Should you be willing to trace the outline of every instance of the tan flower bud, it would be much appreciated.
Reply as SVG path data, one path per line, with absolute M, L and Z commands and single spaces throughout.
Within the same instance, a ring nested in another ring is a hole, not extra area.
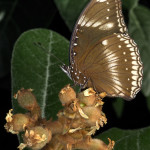
M 109 140 L 109 145 L 105 144 L 102 140 L 96 139 L 91 139 L 87 141 L 86 139 L 83 143 L 83 140 L 82 142 L 78 142 L 75 146 L 76 149 L 82 149 L 97 150 L 112 150 L 114 146 L 115 142 L 110 140 L 111 139 L 107 139 Z
M 93 126 L 97 123 L 95 122 L 101 118 L 101 110 L 98 108 L 93 106 L 89 106 L 87 107 L 83 107 L 82 109 L 84 113 L 88 116 L 88 119 L 85 119 L 85 121 L 89 126 Z
M 11 111 L 10 110 L 6 117 L 6 120 L 7 122 L 4 127 L 5 127 L 5 129 L 9 132 L 14 133 L 12 134 L 17 134 L 22 131 L 24 131 L 26 126 L 29 126 L 33 125 L 33 122 L 32 122 L 30 117 L 28 115 L 24 114 L 18 114 L 12 115 Z
M 72 101 L 76 99 L 76 94 L 73 88 L 70 87 L 70 85 L 65 86 L 63 89 L 62 88 L 59 94 L 59 98 L 61 102 L 63 105 L 71 103 Z
M 79 92 L 77 96 L 81 103 L 82 105 L 82 103 L 86 105 L 87 106 L 92 106 L 94 104 L 96 96 L 95 93 L 96 93 L 92 88 L 88 88 L 90 89 L 87 89 L 84 91 L 80 93 Z
M 103 92 L 98 95 L 102 98 L 103 98 L 107 96 L 106 92 Z
M 50 141 L 52 136 L 51 131 L 44 128 L 40 126 L 35 126 L 37 127 L 34 127 L 28 130 L 26 130 L 24 137 L 24 144 L 28 145 L 26 146 L 32 148 L 34 150 L 38 150 L 42 148 Z
M 37 104 L 36 98 L 35 98 L 34 94 L 33 94 L 31 89 L 23 89 L 23 88 L 16 93 L 18 94 L 15 94 L 15 98 L 17 98 L 18 102 L 20 105 L 22 107 L 30 111 L 33 110 L 33 109 Z

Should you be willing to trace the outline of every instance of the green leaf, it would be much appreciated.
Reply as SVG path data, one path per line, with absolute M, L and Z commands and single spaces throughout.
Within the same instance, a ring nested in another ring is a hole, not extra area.
M 131 9 L 130 13 L 129 30 L 131 34 L 131 35 L 138 45 L 140 52 L 141 56 L 144 66 L 144 78 L 143 83 L 142 90 L 145 96 L 150 96 L 150 68 L 150 58 L 149 60 L 150 53 L 150 49 L 149 45 L 150 41 L 150 10 L 143 6 L 140 5 L 138 6 L 132 10 Z
M 138 1 L 140 0 L 122 0 L 123 7 L 129 10 L 133 9 L 134 8 L 138 5 Z
M 35 29 L 26 32 L 21 35 L 15 44 L 13 52 L 12 61 L 12 86 L 13 94 L 17 92 L 21 88 L 30 88 L 34 89 L 34 93 L 37 99 L 42 111 L 42 117 L 46 117 L 48 119 L 51 117 L 56 118 L 56 114 L 61 107 L 61 105 L 58 98 L 58 94 L 61 88 L 70 82 L 66 74 L 60 69 L 59 65 L 63 65 L 50 54 L 52 54 L 59 58 L 65 63 L 68 61 L 68 56 L 69 42 L 65 38 L 54 32 L 49 30 L 43 29 Z M 13 100 L 13 105 L 15 113 L 23 111 L 18 105 L 17 102 Z M 33 43 L 38 43 L 39 41 L 45 49 L 45 51 Z
M 0 38 L 0 78 L 6 75 L 10 70 L 10 62 L 11 54 L 9 44 L 9 42 L 6 36 L 7 35 L 2 32 L 0 32 L 1 37 Z
M 56 5 L 58 9 L 60 14 L 64 20 L 67 26 L 69 27 L 70 31 L 72 31 L 73 27 L 74 27 L 75 23 L 81 12 L 85 6 L 89 1 L 90 0 L 54 0 Z
M 32 2 L 28 1 L 10 0 L 0 0 L 0 78 L 4 76 L 10 72 L 10 62 L 12 50 L 14 43 L 21 33 L 25 30 L 32 28 L 36 26 L 48 27 L 51 23 L 56 13 L 56 9 L 54 5 L 55 5 L 53 1 L 48 1 L 44 3 L 42 2 L 37 2 L 35 6 L 33 1 Z M 29 9 L 32 8 L 32 5 L 34 5 L 34 9 Z M 42 10 L 40 9 L 45 8 Z
M 146 99 L 147 101 L 146 100 L 148 110 L 150 110 L 150 97 L 146 97 Z
M 113 107 L 117 117 L 120 118 L 121 118 L 123 110 L 124 104 L 124 100 L 120 98 L 116 98 L 112 103 Z
M 107 138 L 111 138 L 110 139 L 115 141 L 115 146 L 114 150 L 149 150 L 150 148 L 150 141 L 149 143 L 150 135 L 150 127 L 145 128 L 136 130 L 123 130 L 115 128 L 109 130 L 105 132 L 98 136 L 96 136 L 100 139 L 104 140 L 104 142 L 108 144 L 108 142 Z
M 14 0 L 14 2 L 12 2 L 9 0 L 1 0 L 0 5 L 0 78 L 3 77 L 10 72 L 10 65 L 11 51 L 12 51 L 11 47 L 12 41 L 16 36 L 18 32 L 17 30 L 18 30 L 14 24 L 12 17 L 14 11 L 16 7 L 17 3 L 18 0 Z M 12 32 L 13 31 L 15 32 Z

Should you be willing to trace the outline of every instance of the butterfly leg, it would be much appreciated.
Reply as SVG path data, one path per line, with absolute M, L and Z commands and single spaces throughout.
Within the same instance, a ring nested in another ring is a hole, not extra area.
M 80 92 L 86 89 L 88 84 L 88 81 L 91 79 L 89 78 L 83 83 L 85 84 L 80 84 Z

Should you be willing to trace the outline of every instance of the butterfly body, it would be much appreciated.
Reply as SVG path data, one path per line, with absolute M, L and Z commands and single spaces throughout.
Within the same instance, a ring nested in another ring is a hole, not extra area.
M 92 87 L 98 92 L 106 92 L 108 96 L 113 97 L 121 97 L 125 99 L 133 99 L 140 89 L 142 82 L 142 70 L 143 68 L 138 49 L 136 43 L 131 39 L 129 35 L 123 18 L 120 0 L 91 0 L 85 9 L 81 14 L 75 26 L 70 46 L 70 65 L 66 70 L 71 79 L 75 82 L 74 83 L 79 85 L 82 87 Z

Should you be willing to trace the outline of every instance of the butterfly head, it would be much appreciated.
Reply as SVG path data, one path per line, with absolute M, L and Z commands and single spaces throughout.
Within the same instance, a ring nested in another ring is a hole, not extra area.
M 64 64 L 60 66 L 60 67 L 64 73 L 66 73 L 68 77 L 72 80 L 70 72 L 70 67 Z

